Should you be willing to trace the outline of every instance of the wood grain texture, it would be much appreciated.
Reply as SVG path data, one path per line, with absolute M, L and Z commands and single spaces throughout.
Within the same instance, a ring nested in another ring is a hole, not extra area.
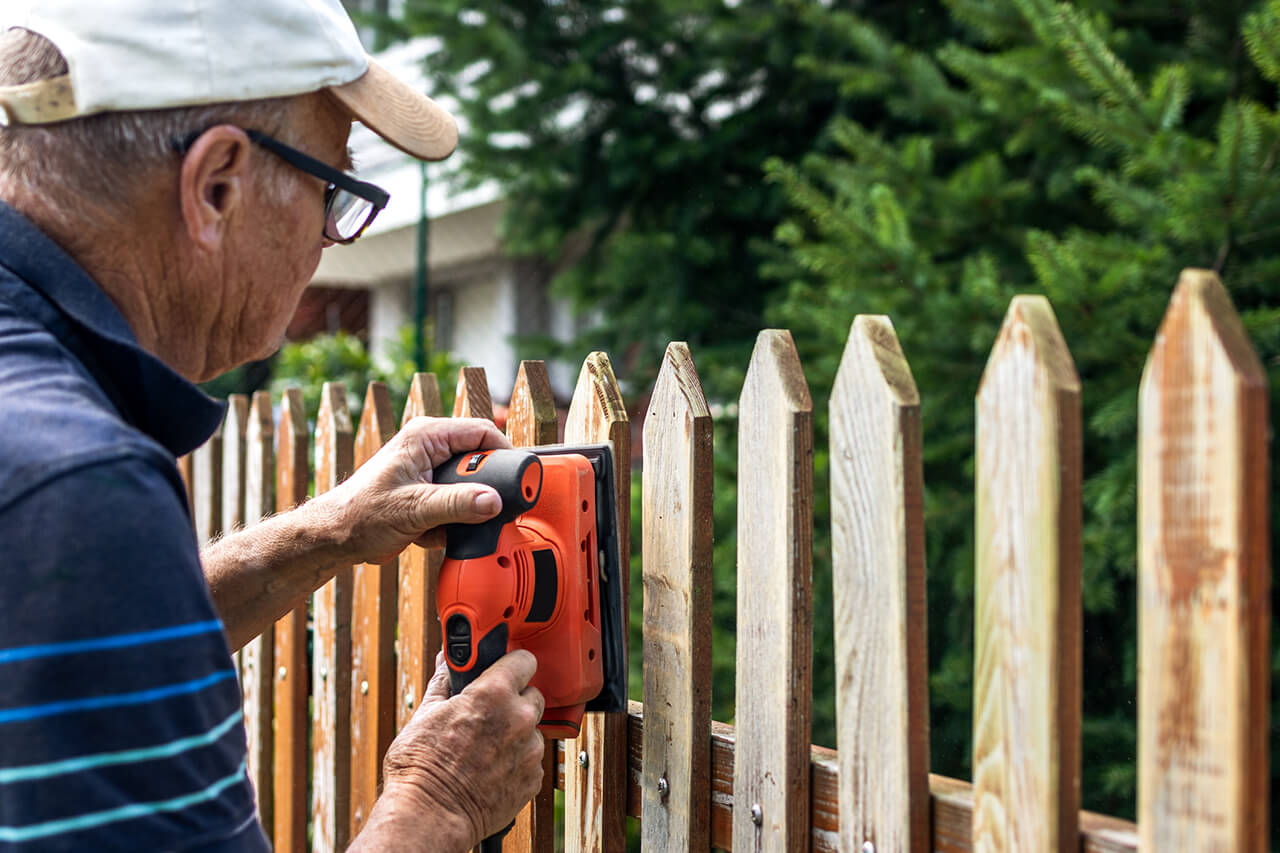
M 712 420 L 687 344 L 673 343 L 668 346 L 644 422 L 644 474 L 642 483 L 644 703 L 650 714 L 643 741 L 641 831 L 643 851 L 706 851 L 710 843 L 710 757 L 708 734 L 710 728 L 712 548 Z
M 276 622 L 274 630 L 276 668 L 274 690 L 274 816 L 273 847 L 280 852 L 306 850 L 307 828 L 307 780 L 309 757 L 307 741 L 310 676 L 307 649 L 307 604 L 303 603 Z M 308 428 L 301 390 L 292 387 L 282 395 L 280 420 L 276 428 L 276 510 L 282 513 L 306 501 L 310 477 Z
M 809 752 L 811 742 L 812 646 L 813 404 L 791 334 L 782 330 L 764 330 L 758 336 L 740 398 L 737 521 L 738 550 L 735 715 L 739 737 L 734 779 L 734 801 L 747 807 L 734 810 L 733 835 L 735 850 L 801 853 L 808 850 Z
M 527 447 L 557 443 L 559 428 L 555 401 L 545 363 L 539 360 L 524 360 L 520 365 L 508 408 L 506 435 L 515 447 Z
M 351 662 L 352 568 L 340 568 L 334 577 L 313 594 L 313 691 L 312 850 L 316 853 L 336 853 L 345 849 L 350 837 L 351 751 Z M 316 494 L 331 490 L 350 475 L 353 468 L 353 432 L 343 383 L 325 382 L 316 426 L 315 449 Z
M 585 768 L 576 759 L 567 770 L 565 786 L 565 850 L 608 853 L 625 849 L 627 715 L 623 714 L 590 714 L 585 716 L 579 737 L 567 742 L 570 754 L 588 756 Z M 611 444 L 615 463 L 617 518 L 621 560 L 623 636 L 628 637 L 630 557 L 630 419 L 607 353 L 593 352 L 584 360 L 566 419 L 565 440 L 567 444 Z
M 192 513 L 194 525 L 194 506 L 193 483 L 194 479 L 193 474 L 193 454 L 189 453 L 177 458 L 176 462 L 180 476 L 183 482 L 188 508 Z
M 353 839 L 365 823 L 381 788 L 382 760 L 394 736 L 396 683 L 395 646 L 397 607 L 397 560 L 382 564 L 359 564 L 353 570 L 351 658 L 351 743 L 352 753 L 350 817 L 350 832 Z M 355 440 L 354 465 L 364 465 L 396 432 L 390 394 L 384 382 L 372 382 L 368 385 Z
M 554 399 L 544 363 L 540 361 L 523 361 L 520 366 L 510 400 L 506 430 L 513 447 L 525 447 L 557 443 L 558 426 Z M 543 760 L 544 774 L 542 789 L 516 817 L 515 826 L 504 840 L 503 848 L 506 853 L 551 853 L 556 849 L 555 826 L 555 775 L 553 771 L 556 743 L 548 740 Z
M 245 510 L 246 439 L 249 416 L 249 400 L 245 394 L 230 394 L 227 399 L 228 406 L 224 417 L 222 433 L 223 441 L 222 486 L 221 492 L 222 506 L 222 533 L 229 534 L 244 526 Z
M 1270 618 L 1269 490 L 1267 377 L 1219 278 L 1208 270 L 1185 270 L 1181 276 L 1147 362 L 1140 389 L 1139 485 L 1139 825 L 1145 850 L 1264 851 L 1267 847 Z
M 925 851 L 929 849 L 929 719 L 920 400 L 911 372 L 889 317 L 861 315 L 854 320 L 830 399 L 830 460 L 838 761 L 840 779 L 840 839 L 844 850 L 857 851 L 870 840 L 878 851 Z
M 972 793 L 970 783 L 930 774 L 929 783 L 932 816 L 931 843 L 924 849 L 943 853 L 968 853 L 971 849 Z M 861 853 L 861 844 L 852 850 L 839 846 L 837 827 L 839 817 L 837 756 L 834 750 L 813 746 L 809 754 L 812 783 L 810 808 L 811 820 L 811 844 L 813 853 Z M 710 845 L 719 850 L 733 851 L 732 834 L 734 757 L 736 738 L 733 726 L 712 722 L 710 732 L 711 776 Z M 1138 846 L 1137 826 L 1131 822 L 1089 812 L 1080 812 L 1079 853 L 1136 853 Z M 643 748 L 645 717 L 641 703 L 631 702 L 629 711 L 628 742 L 628 787 L 627 814 L 632 817 L 641 817 L 642 801 Z M 566 766 L 577 760 L 564 752 L 563 743 L 558 762 L 558 783 L 563 785 Z
M 222 534 L 222 500 L 223 424 L 221 421 L 212 435 L 192 453 L 192 506 L 198 544 L 202 547 Z
M 397 729 L 404 728 L 423 696 L 434 669 L 436 656 L 441 647 L 441 630 L 435 614 L 435 585 L 443 555 L 442 548 L 425 549 L 412 544 L 400 556 L 398 569 L 397 698 L 396 707 Z M 421 416 L 440 417 L 443 412 L 437 377 L 429 373 L 416 373 L 412 380 L 401 423 L 402 427 L 412 418 Z
M 248 751 L 248 771 L 255 788 L 260 820 L 265 829 L 274 826 L 274 779 L 273 768 L 274 746 L 273 705 L 274 657 L 274 630 L 251 640 L 242 650 L 242 677 L 243 705 Z M 252 526 L 275 511 L 275 462 L 273 414 L 270 393 L 255 392 L 249 407 L 245 439 L 244 525 Z
M 1081 468 L 1080 383 L 1048 300 L 1035 295 L 1014 298 L 986 367 L 977 396 L 976 505 L 976 602 L 973 748 L 974 786 L 973 845 L 976 850 L 1042 851 L 1075 849 L 1077 842 L 1081 697 L 1080 578 Z
M 485 370 L 480 367 L 462 367 L 459 372 L 452 415 L 456 417 L 469 417 L 493 420 L 493 408 Z

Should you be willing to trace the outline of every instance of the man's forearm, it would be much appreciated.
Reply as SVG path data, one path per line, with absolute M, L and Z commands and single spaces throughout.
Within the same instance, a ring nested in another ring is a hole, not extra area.
M 205 576 L 232 649 L 238 649 L 269 628 L 273 622 L 297 606 L 312 592 L 332 577 L 341 566 L 350 565 L 349 536 L 335 511 L 320 501 L 311 501 L 293 510 L 272 517 L 209 545 L 200 552 Z

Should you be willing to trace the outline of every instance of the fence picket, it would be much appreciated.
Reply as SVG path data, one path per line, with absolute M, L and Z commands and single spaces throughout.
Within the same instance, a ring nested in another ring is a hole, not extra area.
M 335 853 L 344 849 L 350 839 L 351 749 L 351 657 L 352 567 L 344 567 L 314 594 L 313 747 L 312 848 L 315 853 Z M 325 382 L 316 427 L 316 494 L 330 490 L 351 474 L 353 466 L 353 432 L 343 383 Z
M 644 694 L 643 760 L 641 777 L 642 849 L 646 851 L 707 851 L 710 841 L 710 753 L 712 538 L 712 421 L 687 344 L 669 344 L 646 415 L 644 426 L 643 528 Z
M 244 525 L 246 439 L 249 416 L 249 401 L 246 395 L 237 393 L 228 395 L 222 431 L 223 451 L 221 502 L 222 506 L 222 532 L 229 535 Z
M 248 771 L 255 788 L 260 819 L 265 829 L 273 826 L 273 711 L 274 647 L 273 631 L 269 631 L 248 642 L 242 650 L 242 674 L 243 706 L 248 749 Z M 254 394 L 248 410 L 248 420 L 245 433 L 244 524 L 249 526 L 257 523 L 274 511 L 274 491 L 275 454 L 273 443 L 274 426 L 270 394 L 259 390 Z
M 399 616 L 397 640 L 397 699 L 396 703 L 397 729 L 403 728 L 409 721 L 425 693 L 426 687 L 434 671 L 436 654 L 441 647 L 441 630 L 435 615 L 435 583 L 444 552 L 440 548 L 426 549 L 412 544 L 400 555 L 398 573 L 398 610 Z M 443 412 L 437 377 L 429 373 L 415 373 L 402 417 L 402 426 L 414 417 L 423 416 L 440 417 Z
M 861 315 L 855 318 L 832 391 L 830 406 L 832 551 L 835 643 L 837 736 L 839 748 L 840 849 L 857 852 L 869 840 L 878 851 L 930 851 L 929 831 L 929 723 L 920 401 L 911 371 L 889 317 Z
M 483 367 L 464 367 L 460 369 L 452 414 L 456 417 L 472 417 L 493 420 L 493 409 L 485 371 Z
M 192 506 L 198 544 L 202 547 L 222 533 L 222 475 L 223 453 L 223 425 L 221 421 L 212 435 L 192 453 Z
M 540 361 L 522 361 L 509 405 L 506 432 L 514 447 L 522 447 L 556 443 L 558 436 L 558 425 L 554 399 L 544 363 Z M 542 790 L 516 817 L 515 825 L 504 842 L 504 850 L 549 853 L 555 849 L 555 762 L 557 751 L 555 741 L 548 741 L 544 753 L 544 774 Z
M 585 767 L 580 760 L 569 763 L 565 773 L 565 850 L 607 853 L 625 849 L 627 715 L 586 715 L 579 737 L 565 743 L 569 756 L 586 756 Z M 592 352 L 583 363 L 566 419 L 565 440 L 567 444 L 612 444 L 615 466 L 618 533 L 621 554 L 620 577 L 622 584 L 623 631 L 627 636 L 630 522 L 630 421 L 607 353 Z
M 790 332 L 766 329 L 758 337 L 741 394 L 739 407 L 737 641 L 735 708 L 737 747 L 735 755 L 733 837 L 735 850 L 798 853 L 809 850 L 809 751 L 811 740 L 813 463 L 812 400 Z
M 976 600 L 973 741 L 973 847 L 977 850 L 1078 850 L 1081 685 L 1080 535 L 1081 521 L 1081 439 L 1079 378 L 1049 302 L 1041 296 L 1018 296 L 1012 301 L 984 372 L 977 398 Z
M 1209 850 L 1262 851 L 1267 849 L 1270 592 L 1267 377 L 1217 274 L 1204 270 L 1183 271 L 1144 370 L 1140 392 L 1139 483 L 1139 826 L 1142 850 Z
M 384 565 L 360 564 L 353 569 L 351 708 L 352 787 L 350 807 L 350 832 L 353 839 L 366 821 L 380 790 L 382 761 L 395 733 L 395 697 L 396 683 L 394 650 L 397 609 L 397 562 L 391 561 Z M 370 459 L 396 432 L 388 387 L 383 382 L 371 382 L 368 386 L 355 441 L 354 465 L 358 467 Z
M 303 603 L 276 622 L 274 630 L 276 671 L 274 689 L 274 770 L 273 785 L 275 798 L 273 844 L 275 851 L 299 851 L 305 849 L 307 836 L 308 706 L 310 679 L 307 651 L 307 603 Z M 282 396 L 280 420 L 276 432 L 277 446 L 275 504 L 277 511 L 285 511 L 305 502 L 310 480 L 308 431 L 304 404 L 300 388 L 290 388 Z

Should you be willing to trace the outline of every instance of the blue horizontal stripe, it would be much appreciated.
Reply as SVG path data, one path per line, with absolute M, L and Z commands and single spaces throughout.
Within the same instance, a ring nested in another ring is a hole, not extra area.
M 221 723 L 205 733 L 150 747 L 79 757 L 41 764 L 7 768 L 0 768 L 0 784 L 49 778 L 54 776 L 118 764 L 135 763 L 170 757 L 216 742 L 243 718 L 243 711 L 237 710 Z
M 159 813 L 177 811 L 215 799 L 228 788 L 244 779 L 247 763 L 242 761 L 237 771 L 202 790 L 191 794 L 167 800 L 135 804 L 74 817 L 25 826 L 0 826 L 0 841 L 21 842 L 92 828 L 115 822 Z
M 127 647 L 221 631 L 223 626 L 219 620 L 209 620 L 169 628 L 53 644 L 19 647 L 0 650 L 0 665 L 34 658 Z
M 12 709 L 0 710 L 0 724 L 17 722 L 83 710 L 93 710 L 132 704 L 140 704 L 179 695 L 197 692 L 216 683 L 237 677 L 233 669 L 220 671 L 201 679 L 142 691 L 58 702 Z

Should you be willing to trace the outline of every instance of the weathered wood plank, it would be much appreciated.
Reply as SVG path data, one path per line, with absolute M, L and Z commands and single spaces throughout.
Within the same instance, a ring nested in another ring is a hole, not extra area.
M 1080 597 L 1081 461 L 1080 382 L 1048 301 L 1039 295 L 1014 298 L 986 367 L 977 398 L 976 606 L 973 741 L 974 771 L 973 848 L 980 850 L 1071 850 L 1078 845 L 1081 690 L 1081 620 Z
M 193 454 L 189 453 L 177 458 L 176 462 L 180 476 L 183 482 L 187 501 L 188 508 L 192 513 L 194 525 L 194 503 L 193 484 L 194 480 L 193 471 Z
M 739 736 L 734 779 L 734 800 L 747 807 L 735 810 L 733 828 L 734 849 L 802 853 L 809 848 L 809 750 L 811 742 L 813 465 L 813 405 L 791 334 L 783 330 L 763 330 L 758 337 L 740 398 L 737 521 L 738 551 L 735 715 Z
M 1267 850 L 1270 618 L 1269 489 L 1267 376 L 1219 278 L 1209 270 L 1184 270 L 1148 358 L 1140 390 L 1139 483 L 1139 823 L 1143 850 L 1260 851 Z
M 412 716 L 423 696 L 434 669 L 436 656 L 441 647 L 441 630 L 435 614 L 435 585 L 443 555 L 442 548 L 425 549 L 412 544 L 399 557 L 397 657 L 397 729 L 403 728 Z M 415 417 L 424 416 L 439 417 L 443 412 L 437 377 L 429 373 L 415 373 L 402 417 L 402 426 Z
M 274 632 L 270 631 L 249 641 L 242 651 L 242 678 L 243 704 L 248 750 L 248 771 L 255 788 L 261 823 L 265 829 L 274 826 L 273 724 Z M 255 393 L 249 408 L 245 439 L 245 477 L 244 524 L 251 527 L 275 511 L 275 464 L 273 412 L 270 393 L 261 391 Z
M 687 344 L 669 344 L 645 418 L 642 511 L 644 679 L 643 696 L 650 724 L 644 728 L 641 823 L 643 851 L 706 851 L 710 842 L 710 754 L 706 743 L 710 724 L 712 551 L 712 420 Z
M 459 372 L 452 414 L 456 417 L 472 417 L 493 420 L 493 408 L 485 370 L 481 367 L 462 367 Z
M 222 506 L 222 530 L 224 534 L 229 534 L 244 526 L 245 507 L 246 439 L 249 416 L 249 400 L 245 394 L 230 394 L 227 399 L 228 406 L 224 417 L 222 433 L 223 443 L 222 486 L 221 492 Z
M 351 749 L 351 656 L 352 568 L 344 567 L 314 594 L 313 681 L 313 743 L 312 850 L 316 853 L 337 853 L 345 848 L 350 839 Z M 316 494 L 327 492 L 349 476 L 353 468 L 353 434 L 344 385 L 332 382 L 324 384 L 316 429 Z
M 585 717 L 579 737 L 568 742 L 569 754 L 586 758 L 586 766 L 575 760 L 567 770 L 565 788 L 565 850 L 609 853 L 625 849 L 626 777 L 626 714 L 590 714 Z M 622 593 L 623 631 L 627 637 L 629 606 L 628 599 L 630 516 L 630 420 L 607 353 L 594 351 L 584 361 L 566 419 L 565 440 L 567 444 L 611 444 L 615 462 L 617 517 L 621 564 L 619 568 Z
M 971 851 L 972 791 L 969 783 L 931 774 L 929 780 L 932 816 L 931 845 L 925 848 L 936 853 L 967 853 Z M 710 730 L 711 778 L 710 845 L 719 850 L 733 851 L 732 829 L 735 734 L 732 726 L 713 722 Z M 815 746 L 810 751 L 811 783 L 812 853 L 851 853 L 838 845 L 838 791 L 837 754 L 833 750 Z M 1083 811 L 1078 815 L 1081 831 L 1077 850 L 1081 853 L 1136 853 L 1138 846 L 1137 826 L 1131 822 Z M 644 715 L 641 703 L 631 702 L 628 732 L 628 816 L 639 818 L 642 811 L 642 745 L 644 738 Z M 558 783 L 563 787 L 565 768 L 577 759 L 564 752 L 563 743 L 558 760 Z M 860 853 L 863 847 L 857 846 L 852 853 Z
M 509 404 L 506 432 L 514 447 L 523 447 L 557 443 L 558 425 L 554 399 L 544 363 L 540 361 L 522 361 Z M 510 853 L 552 853 L 555 849 L 555 777 L 554 770 L 555 742 L 547 741 L 543 764 L 544 770 L 543 788 L 517 816 L 514 827 L 504 841 L 503 848 Z
M 307 649 L 307 606 L 305 602 L 276 622 L 274 630 L 276 671 L 274 689 L 274 791 L 275 797 L 273 847 L 280 851 L 299 851 L 306 849 L 307 829 L 307 778 L 309 758 L 307 743 L 308 708 L 310 679 Z M 290 388 L 282 396 L 280 420 L 276 429 L 276 510 L 284 512 L 306 501 L 310 479 L 308 430 L 303 399 L 300 389 Z
M 929 849 L 929 721 L 920 397 L 889 317 L 861 315 L 855 319 L 833 387 L 830 404 L 830 457 L 837 728 L 840 785 L 840 840 L 844 850 L 859 851 L 867 841 L 883 851 L 924 851 Z
M 381 788 L 382 760 L 394 736 L 396 680 L 394 651 L 397 610 L 397 561 L 391 561 L 384 565 L 360 564 L 354 568 L 353 579 L 351 657 L 351 745 L 352 751 L 350 819 L 350 837 L 355 837 L 366 821 Z M 355 440 L 355 467 L 363 465 L 395 434 L 395 427 L 389 391 L 383 382 L 371 382 L 368 387 Z
M 223 422 L 219 424 L 207 441 L 192 453 L 192 504 L 197 540 L 201 548 L 222 534 L 222 498 Z
M 558 441 L 559 427 L 555 401 L 545 363 L 539 360 L 526 360 L 521 362 L 509 404 L 506 426 L 506 433 L 513 446 L 524 447 L 553 444 Z

